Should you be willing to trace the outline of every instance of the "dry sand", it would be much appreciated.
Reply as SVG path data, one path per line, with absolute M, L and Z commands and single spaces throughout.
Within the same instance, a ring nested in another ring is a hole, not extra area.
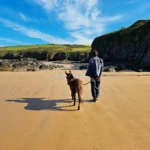
M 0 72 L 0 150 L 150 150 L 150 76 L 147 74 L 131 73 L 104 73 L 102 79 L 100 100 L 96 103 L 91 102 L 90 86 L 89 84 L 85 86 L 83 96 L 84 102 L 81 106 L 81 110 L 77 112 L 77 106 L 72 106 L 73 103 L 70 99 L 70 93 L 63 70 L 53 70 L 55 71 L 13 73 L 5 72 Z M 90 78 L 84 77 L 85 71 L 74 71 L 75 75 L 83 80 L 84 83 L 88 82 Z

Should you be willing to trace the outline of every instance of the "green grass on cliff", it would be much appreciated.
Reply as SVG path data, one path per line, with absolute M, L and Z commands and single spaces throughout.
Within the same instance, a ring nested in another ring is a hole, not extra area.
M 148 28 L 149 30 L 150 20 L 140 20 L 136 22 L 135 23 L 128 27 L 123 27 L 119 30 L 114 32 L 108 33 L 104 35 L 98 37 L 96 37 L 100 39 L 101 38 L 108 38 L 106 37 L 110 38 L 112 37 L 114 38 L 119 37 L 119 40 L 121 37 L 122 41 L 127 35 L 130 39 L 130 37 L 133 39 L 135 39 L 131 37 L 134 37 L 135 34 L 136 36 L 138 31 L 140 33 L 138 34 L 139 36 L 145 34 L 145 30 L 146 32 Z
M 112 45 L 112 50 L 114 45 L 117 47 L 119 47 L 125 43 L 132 43 L 135 47 L 139 47 L 139 44 L 141 44 L 143 40 L 143 39 L 147 38 L 145 37 L 150 31 L 150 20 L 140 20 L 136 22 L 135 23 L 128 27 L 123 27 L 119 30 L 114 32 L 103 35 L 95 38 L 92 44 L 92 47 L 95 47 L 99 49 L 108 49 L 108 46 L 110 50 L 111 48 Z
M 85 51 L 90 51 L 90 46 L 88 45 L 69 45 L 65 44 L 67 45 L 50 44 L 44 44 L 46 45 L 42 44 L 44 45 L 29 45 L 13 46 L 8 46 L 0 48 L 1 52 L 2 50 L 5 51 L 11 51 L 11 52 L 15 51 L 13 52 L 18 51 L 43 51 L 43 50 L 47 51 L 51 52 L 49 51 L 58 52 L 65 52 L 72 51 L 76 52 L 77 50 L 78 52 L 82 51 L 80 52 Z
M 11 46 L 1 47 L 0 50 L 0 58 L 9 59 L 18 58 L 24 56 L 22 57 L 27 57 L 39 59 L 39 60 L 52 59 L 53 56 L 57 53 L 62 54 L 60 53 L 64 53 L 68 56 L 76 55 L 80 54 L 81 55 L 85 55 L 89 53 L 91 48 L 89 45 L 73 45 L 65 44 L 67 45 L 50 44 L 46 44 L 44 45 L 33 45 Z

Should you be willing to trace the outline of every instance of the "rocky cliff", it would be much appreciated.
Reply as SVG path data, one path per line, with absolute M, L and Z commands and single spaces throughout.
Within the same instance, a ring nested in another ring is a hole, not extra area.
M 105 62 L 120 63 L 127 64 L 131 66 L 135 66 L 139 68 L 145 69 L 150 71 L 150 20 L 139 20 L 129 27 L 127 28 L 122 28 L 118 31 L 100 36 L 95 38 L 92 44 L 92 49 L 95 49 L 99 51 L 99 55 L 103 58 Z

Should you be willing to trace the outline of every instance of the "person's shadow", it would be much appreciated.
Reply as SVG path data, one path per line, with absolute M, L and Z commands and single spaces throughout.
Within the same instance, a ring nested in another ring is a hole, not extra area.
M 45 110 L 60 111 L 76 111 L 77 109 L 77 105 L 76 107 L 73 107 L 73 103 L 73 100 L 62 99 L 56 100 L 46 100 L 43 98 L 20 98 L 22 99 L 12 100 L 5 100 L 8 102 L 26 103 L 27 103 L 27 106 L 24 107 L 24 109 L 29 110 Z M 62 105 L 65 103 L 65 106 Z M 72 107 L 74 108 L 70 108 L 68 107 Z

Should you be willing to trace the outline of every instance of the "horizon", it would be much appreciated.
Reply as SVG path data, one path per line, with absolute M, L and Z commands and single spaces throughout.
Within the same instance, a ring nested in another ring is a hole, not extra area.
M 1 12 L 0 13 L 0 33 L 1 31 L 0 40 L 0 47 L 7 46 L 31 45 L 52 44 L 66 44 L 87 45 L 91 45 L 94 38 L 108 33 L 116 31 L 124 27 L 128 27 L 134 23 L 139 20 L 149 20 L 150 16 L 149 12 L 150 6 L 150 2 L 147 0 L 139 1 L 141 0 L 129 0 L 125 1 L 121 0 L 116 3 L 113 3 L 113 0 L 75 0 L 35 0 L 31 1 L 27 0 L 22 0 L 22 3 L 18 0 L 11 1 L 5 0 L 1 0 L 0 3 Z
M 0 48 L 3 47 L 19 47 L 24 46 L 22 47 L 30 46 L 28 47 L 33 46 L 38 46 L 49 45 L 53 45 L 62 46 L 60 45 L 66 46 L 64 45 L 69 46 L 77 45 L 80 46 L 78 45 L 85 46 L 90 46 L 92 45 L 82 44 L 56 44 L 50 43 L 52 44 L 46 43 L 48 44 L 35 44 L 21 45 L 12 45 L 4 46 L 0 46 Z

